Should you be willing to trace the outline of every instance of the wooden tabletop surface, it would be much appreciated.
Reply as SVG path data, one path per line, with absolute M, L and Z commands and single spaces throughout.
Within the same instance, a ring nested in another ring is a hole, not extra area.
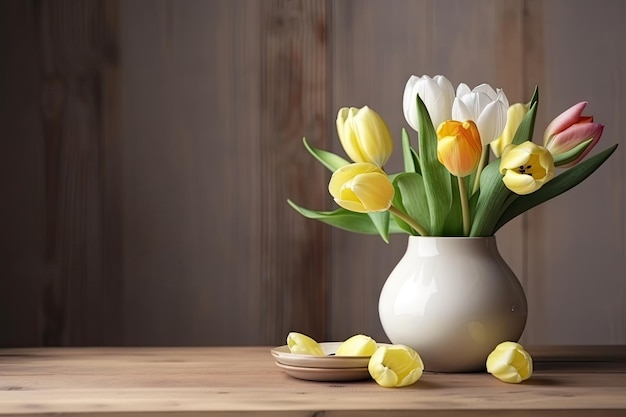
M 531 379 L 519 384 L 506 384 L 485 373 L 443 374 L 425 373 L 416 384 L 403 388 L 382 388 L 371 380 L 352 382 L 313 382 L 292 378 L 277 367 L 268 347 L 136 348 L 52 348 L 0 349 L 0 415 L 41 415 L 56 413 L 61 415 L 146 416 L 158 412 L 162 415 L 193 416 L 205 415 L 218 416 L 250 415 L 259 416 L 431 416 L 493 416 L 497 415 L 516 416 L 530 415 L 581 416 L 626 416 L 626 346 L 588 346 L 584 347 L 549 347 L 529 349 L 535 360 L 535 373 Z

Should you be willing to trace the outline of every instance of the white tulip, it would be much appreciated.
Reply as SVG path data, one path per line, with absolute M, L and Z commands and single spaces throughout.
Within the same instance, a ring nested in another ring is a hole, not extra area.
M 407 122 L 414 130 L 418 131 L 418 119 L 416 99 L 418 95 L 424 103 L 429 114 L 432 122 L 435 129 L 444 121 L 451 119 L 452 111 L 452 103 L 454 99 L 454 89 L 448 79 L 441 75 L 437 75 L 432 78 L 426 75 L 419 77 L 412 75 L 407 82 L 405 88 L 403 98 L 403 105 L 404 115 Z
M 463 121 L 471 120 L 475 122 L 481 137 L 482 144 L 485 146 L 498 138 L 502 133 L 506 124 L 507 116 L 507 111 L 509 107 L 508 99 L 502 89 L 494 90 L 489 84 L 482 84 L 476 87 L 472 91 L 466 84 L 462 83 L 458 87 L 452 107 L 452 117 L 454 120 Z

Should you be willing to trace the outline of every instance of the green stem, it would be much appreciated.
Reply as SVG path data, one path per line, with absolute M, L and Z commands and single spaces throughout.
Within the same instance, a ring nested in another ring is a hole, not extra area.
M 489 145 L 483 146 L 483 148 L 482 153 L 476 173 L 473 187 L 472 194 L 476 192 L 478 190 L 480 183 L 480 176 L 486 164 L 488 158 L 489 152 Z
M 463 231 L 464 236 L 468 236 L 471 229 L 471 221 L 469 209 L 469 205 L 467 192 L 465 182 L 461 176 L 457 176 L 460 198 L 462 211 Z
M 391 213 L 405 222 L 415 230 L 422 236 L 428 236 L 428 233 L 425 228 L 412 218 L 405 213 L 393 206 L 390 206 L 389 211 Z

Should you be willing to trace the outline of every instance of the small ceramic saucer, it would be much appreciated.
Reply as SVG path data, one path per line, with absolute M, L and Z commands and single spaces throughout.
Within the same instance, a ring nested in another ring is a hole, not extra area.
M 287 345 L 282 346 L 271 349 L 271 353 L 276 361 L 276 365 L 283 370 L 290 376 L 300 379 L 314 381 L 353 381 L 366 379 L 370 377 L 367 365 L 371 356 L 335 356 L 335 352 L 342 342 L 325 342 L 320 344 L 326 356 L 321 356 L 291 353 Z
M 282 346 L 271 349 L 271 353 L 279 363 L 286 365 L 299 367 L 322 368 L 367 368 L 370 356 L 334 356 L 335 353 L 342 342 L 326 342 L 320 344 L 326 356 L 321 356 L 301 354 L 295 354 L 291 353 L 287 345 Z
M 363 380 L 371 377 L 367 368 L 322 368 L 300 367 L 286 365 L 276 362 L 277 366 L 285 371 L 289 375 L 295 378 L 313 381 L 350 381 Z

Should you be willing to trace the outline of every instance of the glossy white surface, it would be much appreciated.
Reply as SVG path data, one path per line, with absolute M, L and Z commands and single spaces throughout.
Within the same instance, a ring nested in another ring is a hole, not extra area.
M 388 278 L 380 294 L 379 313 L 382 325 L 391 342 L 408 345 L 420 353 L 427 371 L 454 372 L 476 371 L 484 369 L 487 356 L 497 344 L 503 341 L 517 341 L 523 332 L 527 316 L 527 306 L 525 294 L 517 278 L 499 254 L 494 237 L 467 238 L 461 237 L 422 237 L 410 236 L 408 242 L 407 251 Z

